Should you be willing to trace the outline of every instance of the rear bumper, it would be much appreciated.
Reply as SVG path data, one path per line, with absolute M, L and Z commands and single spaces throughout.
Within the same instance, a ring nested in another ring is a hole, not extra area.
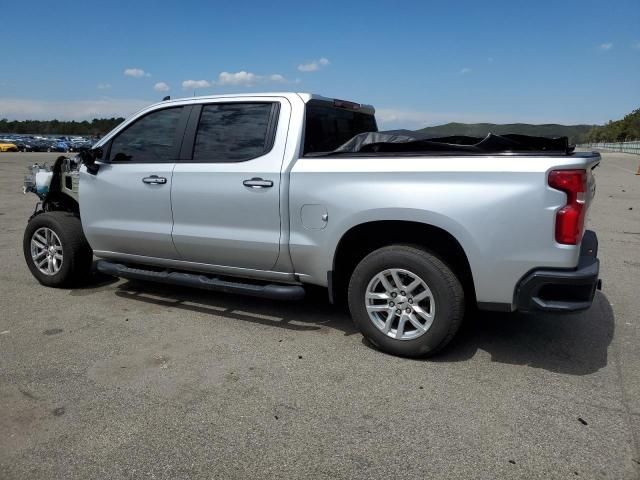
M 530 272 L 521 279 L 515 291 L 515 306 L 518 311 L 539 311 L 570 312 L 588 309 L 592 303 L 596 289 L 601 288 L 601 282 L 598 277 L 599 273 L 599 261 L 597 257 L 598 241 L 595 232 L 587 230 L 583 237 L 578 265 L 575 269 L 569 270 L 537 269 Z

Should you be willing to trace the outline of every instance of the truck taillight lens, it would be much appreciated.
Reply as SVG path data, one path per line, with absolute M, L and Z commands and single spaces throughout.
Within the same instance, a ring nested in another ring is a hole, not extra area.
M 556 213 L 555 238 L 558 243 L 571 245 L 575 245 L 579 243 L 583 234 L 585 211 L 585 194 L 587 187 L 587 174 L 585 170 L 574 170 L 554 170 L 549 173 L 548 180 L 549 187 L 565 192 L 567 196 L 567 204 Z

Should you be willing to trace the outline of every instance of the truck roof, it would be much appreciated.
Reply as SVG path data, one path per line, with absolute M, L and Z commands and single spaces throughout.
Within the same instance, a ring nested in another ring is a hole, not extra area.
M 312 100 L 324 101 L 333 103 L 341 101 L 359 105 L 358 110 L 371 115 L 375 114 L 375 108 L 369 104 L 362 104 L 347 100 L 332 98 L 317 94 L 305 92 L 253 92 L 251 93 L 235 93 L 199 96 L 176 98 L 157 103 L 156 105 L 172 102 L 197 101 L 203 100 L 227 98 L 250 97 L 287 97 L 296 96 L 303 100 L 304 104 Z

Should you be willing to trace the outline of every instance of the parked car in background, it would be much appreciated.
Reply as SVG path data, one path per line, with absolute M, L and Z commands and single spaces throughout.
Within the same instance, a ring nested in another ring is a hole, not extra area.
M 71 152 L 75 152 L 77 153 L 90 150 L 93 144 L 93 142 L 85 140 L 80 140 L 78 141 L 73 141 L 70 145 L 70 150 Z
M 4 141 L 0 141 L 0 152 L 17 152 L 18 150 L 18 146 L 14 143 L 12 143 Z
M 40 139 L 31 139 L 25 142 L 25 143 L 29 145 L 30 149 L 26 151 L 37 152 L 46 152 L 49 150 L 50 142 L 45 141 Z
M 20 152 L 32 152 L 33 150 L 31 144 L 24 140 L 18 140 L 14 142 Z
M 70 151 L 70 148 L 68 142 L 57 140 L 52 141 L 49 146 L 47 151 L 52 152 L 58 152 L 65 153 Z

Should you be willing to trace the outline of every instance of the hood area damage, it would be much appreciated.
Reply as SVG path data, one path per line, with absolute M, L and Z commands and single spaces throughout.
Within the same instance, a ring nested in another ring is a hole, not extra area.
M 79 212 L 78 203 L 79 169 L 82 160 L 78 157 L 71 158 L 60 155 L 51 167 L 45 163 L 41 165 L 37 163 L 27 167 L 28 173 L 24 178 L 23 189 L 24 195 L 28 192 L 34 193 L 41 200 L 36 207 L 36 211 L 62 210 Z

